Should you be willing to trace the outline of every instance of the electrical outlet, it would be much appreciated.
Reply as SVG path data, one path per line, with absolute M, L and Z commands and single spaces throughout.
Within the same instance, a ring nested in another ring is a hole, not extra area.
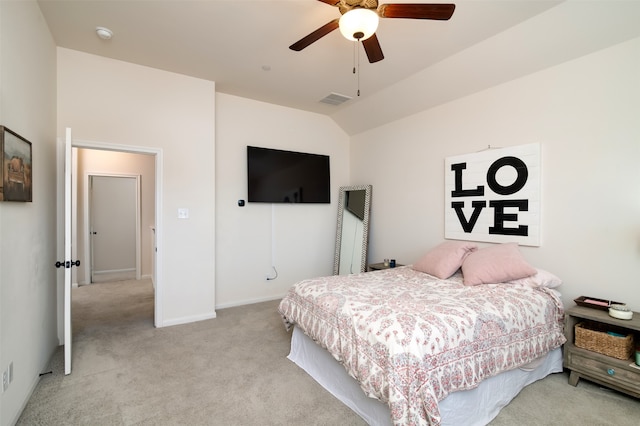
M 3 391 L 3 392 L 7 390 L 9 385 L 9 373 L 8 369 L 4 371 L 3 372 L 2 379 L 3 387 L 2 385 Z

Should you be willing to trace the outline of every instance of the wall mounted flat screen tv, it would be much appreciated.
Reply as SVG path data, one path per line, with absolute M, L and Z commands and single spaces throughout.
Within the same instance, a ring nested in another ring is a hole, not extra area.
M 330 167 L 329 156 L 323 155 L 247 146 L 248 202 L 285 203 L 330 203 Z

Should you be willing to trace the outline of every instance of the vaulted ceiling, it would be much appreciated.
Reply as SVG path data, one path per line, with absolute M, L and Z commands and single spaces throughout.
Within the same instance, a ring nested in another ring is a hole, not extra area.
M 288 49 L 291 44 L 340 15 L 338 9 L 320 0 L 39 0 L 40 8 L 58 46 L 214 81 L 219 92 L 328 115 L 349 134 L 356 134 L 397 119 L 595 51 L 640 35 L 640 1 L 628 0 L 559 1 L 543 0 L 459 0 L 451 20 L 446 21 L 403 19 L 381 19 L 377 35 L 386 59 L 370 65 L 363 50 L 334 31 L 300 52 Z M 340 105 L 329 105 L 320 101 L 332 92 L 353 98 Z M 96 36 L 95 29 L 99 26 L 110 28 L 115 35 L 106 42 Z M 402 0 L 401 3 L 427 3 L 422 0 Z M 360 71 L 353 73 L 354 64 Z

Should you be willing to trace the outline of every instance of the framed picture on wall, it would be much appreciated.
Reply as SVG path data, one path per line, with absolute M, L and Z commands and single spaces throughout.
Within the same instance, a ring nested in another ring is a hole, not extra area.
M 0 182 L 0 201 L 13 201 L 32 202 L 32 144 L 27 140 L 4 126 L 0 126 L 0 170 L 2 173 L 2 178 Z
M 479 152 L 449 157 L 445 158 L 445 238 L 450 239 L 497 243 L 516 242 L 521 245 L 540 246 L 541 236 L 540 226 L 541 210 L 541 147 L 539 143 L 529 144 L 496 149 L 484 150 Z

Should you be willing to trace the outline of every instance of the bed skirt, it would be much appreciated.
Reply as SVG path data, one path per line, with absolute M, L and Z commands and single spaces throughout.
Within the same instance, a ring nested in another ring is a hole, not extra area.
M 561 348 L 557 348 L 530 368 L 523 368 L 510 370 L 485 380 L 476 388 L 452 393 L 439 403 L 439 407 L 443 426 L 456 426 L 461 425 L 470 426 L 487 424 L 498 415 L 499 411 L 505 406 L 526 386 L 551 374 L 563 371 Z M 327 351 L 317 344 L 298 327 L 294 327 L 291 343 L 291 350 L 288 358 L 304 370 L 323 387 L 359 415 L 371 426 L 391 426 L 390 413 L 387 405 L 376 399 L 367 397 L 355 379 L 348 375 L 344 367 Z

